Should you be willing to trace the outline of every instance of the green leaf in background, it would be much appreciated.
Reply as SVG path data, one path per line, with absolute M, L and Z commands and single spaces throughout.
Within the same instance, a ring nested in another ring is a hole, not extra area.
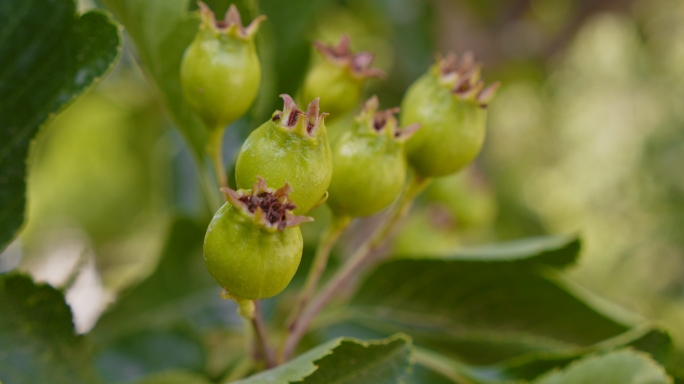
M 172 226 L 159 265 L 153 274 L 142 283 L 123 295 L 100 319 L 91 334 L 99 345 L 107 345 L 116 340 L 147 329 L 166 329 L 190 325 L 196 329 L 214 325 L 229 324 L 233 316 L 237 317 L 233 304 L 220 298 L 221 290 L 206 270 L 202 256 L 202 243 L 207 224 L 199 224 L 187 219 L 178 219 Z M 240 324 L 239 319 L 234 319 L 236 324 Z
M 206 135 L 204 126 L 185 101 L 180 84 L 180 65 L 184 51 L 195 36 L 199 22 L 199 18 L 188 12 L 190 0 L 103 0 L 103 2 L 125 26 L 127 32 L 134 40 L 140 60 L 153 80 L 170 114 L 190 145 L 194 153 L 199 159 L 203 158 Z
M 170 371 L 169 372 L 165 372 L 147 376 L 135 382 L 135 384 L 210 384 L 212 383 L 202 376 L 183 371 Z
M 493 384 L 527 382 L 532 380 L 547 372 L 564 367 L 571 363 L 588 355 L 631 347 L 657 355 L 656 361 L 664 362 L 672 346 L 670 336 L 663 331 L 650 326 L 638 328 L 593 346 L 572 350 L 552 352 L 542 351 L 513 358 L 500 364 L 485 367 L 468 365 L 433 351 L 419 347 L 415 348 L 414 356 L 417 368 L 422 366 L 422 370 L 418 370 L 413 374 L 419 378 L 412 378 L 415 382 L 419 382 L 420 378 L 427 375 L 439 375 L 447 377 L 456 382 L 465 382 L 488 383 Z
M 563 367 L 572 362 L 588 354 L 628 347 L 647 352 L 657 361 L 661 363 L 668 361 L 672 348 L 672 341 L 670 336 L 667 332 L 652 325 L 647 325 L 629 331 L 616 337 L 588 347 L 556 352 L 540 351 L 508 360 L 500 364 L 479 370 L 487 376 L 501 381 L 508 380 L 531 380 L 543 373 L 559 367 Z
M 74 332 L 71 312 L 60 292 L 47 285 L 37 285 L 28 277 L 22 275 L 8 274 L 0 276 L 0 382 L 8 384 L 27 384 L 44 383 L 67 384 L 87 384 L 100 383 L 94 372 L 84 340 Z
M 533 382 L 535 384 L 585 384 L 590 383 L 613 384 L 672 384 L 672 379 L 668 377 L 663 368 L 645 354 L 627 350 L 622 350 L 602 355 L 587 357 L 572 364 L 563 370 L 553 372 Z
M 152 374 L 172 369 L 176 370 L 183 369 L 189 372 L 201 373 L 204 369 L 206 364 L 206 355 L 202 341 L 192 331 L 176 330 L 161 330 L 151 329 L 134 333 L 118 339 L 104 350 L 98 353 L 95 364 L 101 377 L 107 382 L 112 383 L 130 382 L 148 374 Z
M 0 55 L 3 59 L 0 66 L 0 250 L 4 249 L 23 223 L 26 200 L 26 164 L 31 140 L 46 122 L 86 89 L 99 81 L 113 66 L 120 54 L 121 42 L 119 27 L 102 11 L 93 11 L 77 16 L 74 0 L 44 0 L 36 1 L 14 0 L 3 0 L 0 4 Z
M 513 241 L 491 245 L 480 246 L 462 249 L 452 254 L 437 256 L 427 256 L 427 258 L 437 258 L 451 260 L 490 262 L 526 262 L 557 267 L 563 267 L 568 266 L 576 262 L 581 248 L 581 241 L 577 237 L 555 236 L 544 236 Z
M 372 383 L 377 384 L 401 382 L 402 378 L 406 376 L 410 367 L 411 345 L 410 339 L 404 335 L 396 335 L 387 339 L 367 342 L 348 338 L 341 338 L 329 341 L 305 353 L 286 364 L 235 383 L 236 384 L 260 384 L 264 383 L 277 384 L 302 383 L 306 384 L 355 383 L 359 384 Z
M 476 251 L 464 251 L 438 259 L 406 259 L 390 261 L 380 266 L 368 276 L 351 303 L 358 321 L 365 326 L 388 333 L 402 331 L 411 334 L 416 343 L 470 364 L 487 365 L 532 352 L 569 350 L 590 346 L 628 331 L 629 327 L 620 320 L 595 307 L 595 303 L 588 304 L 584 297 L 570 289 L 549 266 L 566 265 L 574 260 L 579 249 L 578 239 L 539 239 L 489 248 L 490 252 Z M 526 257 L 521 250 L 527 249 L 531 253 Z
M 100 319 L 90 334 L 96 349 L 96 364 L 100 375 L 109 382 L 116 383 L 140 379 L 145 375 L 157 373 L 173 368 L 200 373 L 206 365 L 207 351 L 203 342 L 204 330 L 240 324 L 233 304 L 220 298 L 220 290 L 205 268 L 201 252 L 205 226 L 183 218 L 177 220 L 172 226 L 157 269 L 144 281 L 123 294 Z M 241 345 L 234 348 L 239 348 L 241 354 L 245 349 Z

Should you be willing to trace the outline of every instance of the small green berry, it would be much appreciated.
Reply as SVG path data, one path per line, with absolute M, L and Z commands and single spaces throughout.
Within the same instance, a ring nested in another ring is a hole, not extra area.
M 303 100 L 311 100 L 319 96 L 321 103 L 321 107 L 330 113 L 332 119 L 339 119 L 351 111 L 358 105 L 362 90 L 364 85 L 369 78 L 384 77 L 384 72 L 375 68 L 370 68 L 374 58 L 374 54 L 367 52 L 361 52 L 357 54 L 353 54 L 350 49 L 350 41 L 348 36 L 343 35 L 337 46 L 328 46 L 318 42 L 314 42 L 314 46 L 322 56 L 317 60 L 308 73 L 305 79 L 301 95 Z
M 363 110 L 354 123 L 353 127 L 340 138 L 333 148 L 333 161 L 334 173 L 329 189 L 328 205 L 336 215 L 358 217 L 371 215 L 390 205 L 402 191 L 406 177 L 406 163 L 404 151 L 404 143 L 420 126 L 415 124 L 400 130 L 394 115 L 400 108 L 378 111 L 379 104 L 377 98 L 374 96 L 364 104 Z
M 218 210 L 210 223 L 205 237 L 203 250 L 206 267 L 219 285 L 225 289 L 230 297 L 238 300 L 254 300 L 268 298 L 276 295 L 286 288 L 297 270 L 303 250 L 303 239 L 298 225 L 314 219 L 301 216 L 294 216 L 291 212 L 295 207 L 287 196 L 291 190 L 288 184 L 277 190 L 268 188 L 265 181 L 260 178 L 251 190 L 242 190 L 234 191 L 228 188 L 222 188 L 228 201 Z
M 186 50 L 182 59 L 180 76 L 182 88 L 188 104 L 210 130 L 223 128 L 246 113 L 254 101 L 260 85 L 261 75 L 260 65 L 254 42 L 254 37 L 264 16 L 256 17 L 248 27 L 242 27 L 240 15 L 235 5 L 231 5 L 225 16 L 224 21 L 217 21 L 213 12 L 204 3 L 199 2 L 202 21 L 194 40 Z
M 405 144 L 409 163 L 423 177 L 439 177 L 457 172 L 472 161 L 479 153 L 484 142 L 486 123 L 486 105 L 494 96 L 499 85 L 498 81 L 483 89 L 484 84 L 480 77 L 481 64 L 475 62 L 472 54 L 467 53 L 458 61 L 456 55 L 451 54 L 444 58 L 439 57 L 437 63 L 411 86 L 403 99 L 401 120 L 402 124 L 420 123 L 423 127 Z
M 318 204 L 325 195 L 332 176 L 332 156 L 324 121 L 326 113 L 319 114 L 319 100 L 315 99 L 308 106 L 306 113 L 299 110 L 291 97 L 287 95 L 280 95 L 284 100 L 284 109 L 273 114 L 271 119 L 252 132 L 241 148 L 236 165 L 236 179 L 238 188 L 245 188 L 254 183 L 257 177 L 263 177 L 271 185 L 281 185 L 287 182 L 294 188 L 289 198 L 298 206 L 294 213 L 301 214 L 307 212 Z

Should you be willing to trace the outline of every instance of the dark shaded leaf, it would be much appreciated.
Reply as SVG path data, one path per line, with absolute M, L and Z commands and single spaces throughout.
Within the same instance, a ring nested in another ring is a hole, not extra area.
M 8 384 L 27 384 L 44 383 L 67 384 L 88 384 L 99 383 L 90 360 L 86 346 L 82 337 L 76 335 L 74 331 L 71 312 L 60 292 L 47 285 L 37 285 L 28 277 L 21 275 L 0 275 L 0 333 L 0 382 Z
M 98 10 L 76 16 L 75 0 L 42 0 L 38 1 L 4 0 L 0 4 L 0 71 L 0 250 L 4 249 L 23 223 L 26 200 L 26 163 L 31 141 L 41 127 L 85 90 L 97 82 L 112 68 L 120 53 L 121 41 L 119 27 L 104 13 Z

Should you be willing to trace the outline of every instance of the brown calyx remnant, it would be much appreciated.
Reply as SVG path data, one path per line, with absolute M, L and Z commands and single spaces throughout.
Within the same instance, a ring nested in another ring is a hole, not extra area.
M 256 222 L 272 229 L 283 230 L 289 227 L 293 227 L 305 222 L 313 221 L 312 218 L 304 216 L 297 216 L 291 213 L 297 207 L 289 199 L 289 193 L 293 190 L 288 183 L 276 190 L 267 187 L 265 180 L 259 176 L 257 181 L 250 191 L 243 190 L 235 191 L 229 188 L 222 188 L 221 191 L 225 193 L 228 200 L 234 207 L 240 210 L 244 213 L 252 216 Z
M 386 76 L 384 71 L 376 68 L 370 68 L 374 59 L 374 54 L 367 52 L 360 52 L 356 54 L 352 53 L 350 47 L 350 40 L 347 35 L 343 35 L 336 46 L 329 46 L 317 41 L 313 42 L 314 47 L 328 60 L 340 66 L 348 66 L 352 74 L 359 78 L 383 78 Z
M 198 1 L 201 16 L 204 22 L 212 26 L 217 31 L 224 33 L 234 29 L 240 37 L 246 38 L 251 36 L 256 33 L 261 22 L 266 19 L 266 16 L 261 15 L 252 20 L 252 21 L 247 27 L 243 27 L 240 14 L 235 4 L 231 4 L 224 17 L 224 20 L 218 21 L 214 13 L 206 4 L 201 1 Z
M 374 95 L 364 103 L 361 118 L 369 122 L 371 126 L 376 132 L 381 133 L 385 132 L 395 138 L 404 140 L 407 139 L 420 128 L 420 124 L 416 123 L 400 129 L 395 115 L 400 112 L 400 108 L 396 107 L 384 110 L 379 110 L 379 102 L 377 96 Z
M 279 122 L 284 126 L 294 131 L 299 131 L 309 136 L 315 136 L 318 130 L 323 123 L 328 113 L 320 113 L 319 102 L 319 98 L 315 99 L 308 104 L 306 112 L 299 110 L 293 99 L 288 94 L 283 94 L 279 96 L 284 99 L 284 106 L 283 111 L 276 111 L 272 117 L 272 121 Z
M 481 107 L 485 108 L 495 95 L 497 90 L 500 86 L 500 82 L 495 82 L 484 88 L 484 82 L 481 78 L 481 72 L 482 64 L 475 61 L 473 53 L 469 51 L 461 56 L 460 61 L 457 55 L 452 52 L 445 57 L 437 54 L 437 64 L 442 83 L 450 84 L 453 87 L 451 93 L 464 100 L 475 100 Z

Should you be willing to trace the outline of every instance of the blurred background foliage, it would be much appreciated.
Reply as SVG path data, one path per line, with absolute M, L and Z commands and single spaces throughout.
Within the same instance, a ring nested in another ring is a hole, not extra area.
M 351 36 L 353 49 L 376 52 L 376 65 L 389 73 L 387 79 L 371 81 L 365 95 L 378 94 L 383 108 L 398 105 L 406 88 L 432 63 L 435 52 L 472 50 L 485 64 L 484 76 L 487 81 L 500 80 L 504 84 L 491 106 L 485 151 L 467 172 L 437 181 L 424 195 L 393 243 L 398 256 L 441 253 L 462 246 L 552 233 L 581 234 L 584 241 L 581 261 L 569 271 L 569 278 L 641 315 L 665 323 L 680 347 L 684 345 L 684 6 L 679 0 L 303 0 L 285 1 L 237 1 L 245 21 L 262 12 L 269 18 L 257 36 L 264 75 L 261 93 L 251 112 L 227 131 L 225 160 L 232 163 L 242 139 L 281 106 L 280 93 L 296 94 L 309 64 L 318 58 L 311 41 L 336 42 L 343 32 Z M 29 221 L 21 237 L 0 257 L 0 271 L 16 267 L 30 271 L 35 278 L 66 289 L 79 332 L 89 332 L 105 309 L 120 296 L 135 308 L 135 300 L 121 294 L 137 287 L 154 295 L 160 257 L 186 245 L 200 261 L 198 244 L 165 241 L 185 226 L 200 233 L 210 217 L 193 160 L 192 150 L 160 103 L 159 90 L 136 62 L 137 53 L 127 34 L 123 58 L 108 79 L 61 114 L 34 146 L 29 183 Z M 123 337 L 97 359 L 115 380 L 127 380 L 158 369 L 159 362 L 137 363 L 128 370 L 109 372 L 105 362 L 118 359 L 117 351 L 142 348 L 129 343 L 145 344 L 148 351 L 180 344 L 189 354 L 170 366 L 199 372 L 203 366 L 215 377 L 241 361 L 238 353 L 228 364 L 222 346 L 235 335 L 211 324 L 239 324 L 231 309 L 217 299 L 218 290 L 198 264 L 193 266 L 199 282 L 167 299 L 199 317 L 190 301 L 202 297 L 211 303 L 212 315 L 202 312 L 202 327 L 213 330 L 199 338 L 160 309 L 169 337 L 160 339 L 154 332 L 137 338 Z M 328 215 L 324 206 L 313 213 L 318 222 L 304 228 L 308 248 L 313 248 Z M 345 237 L 350 246 L 374 224 L 373 219 L 357 222 Z M 98 340 L 107 340 L 106 324 L 118 315 L 110 312 L 103 318 Z M 228 8 L 228 0 L 206 1 L 219 14 Z M 209 346 L 207 354 L 188 347 L 201 342 Z M 266 301 L 266 311 L 278 317 L 277 309 Z M 97 4 L 81 1 L 82 10 Z

